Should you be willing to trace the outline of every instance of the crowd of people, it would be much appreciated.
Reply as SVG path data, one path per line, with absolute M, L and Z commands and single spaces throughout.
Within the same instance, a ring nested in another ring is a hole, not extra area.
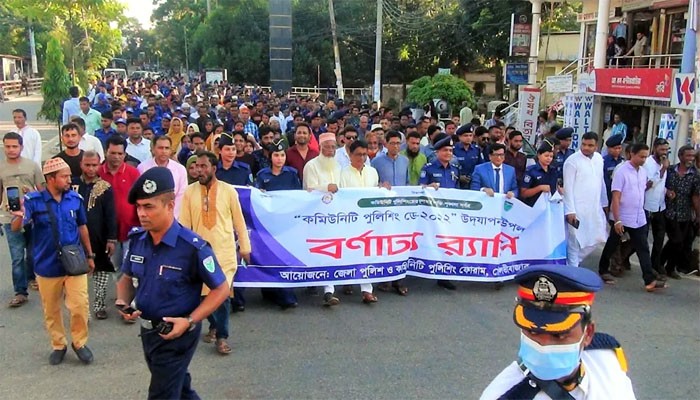
M 188 315 L 182 312 L 160 315 L 152 302 L 176 295 L 184 270 L 176 264 L 160 265 L 159 277 L 174 282 L 175 289 L 145 295 L 159 284 L 134 286 L 129 278 L 152 279 L 143 269 L 148 246 L 157 246 L 160 240 L 181 252 L 194 251 L 206 268 L 202 279 L 219 298 L 222 279 L 227 292 L 234 287 L 232 300 L 207 303 L 208 313 L 201 312 L 187 320 L 190 326 L 208 317 L 210 326 L 203 341 L 215 343 L 218 353 L 228 354 L 229 313 L 245 311 L 245 291 L 235 286 L 238 263 L 249 263 L 252 249 L 234 185 L 253 186 L 262 190 L 315 190 L 333 192 L 350 187 L 425 186 L 480 191 L 491 197 L 498 193 L 533 206 L 543 193 L 564 200 L 568 265 L 578 267 L 597 245 L 605 244 L 598 268 L 600 278 L 610 286 L 630 268 L 629 258 L 635 251 L 640 261 L 645 289 L 651 292 L 667 287 L 666 279 L 697 271 L 697 261 L 689 257 L 700 219 L 700 155 L 690 145 L 679 148 L 677 164 L 670 164 L 668 142 L 656 138 L 651 149 L 641 142 L 625 146 L 625 134 L 615 130 L 604 142 L 594 131 L 583 134 L 578 150 L 570 149 L 573 129 L 559 126 L 551 115 L 542 115 L 534 160 L 523 153 L 524 134 L 503 122 L 498 112 L 488 121 L 438 120 L 436 114 L 416 117 L 409 108 L 401 111 L 339 99 L 323 102 L 314 97 L 281 96 L 258 89 L 224 83 L 204 84 L 174 79 L 124 81 L 106 77 L 93 86 L 88 96 L 80 96 L 77 86 L 70 89 L 71 98 L 63 103 L 62 151 L 42 166 L 40 134 L 26 124 L 26 113 L 19 108 L 12 113 L 17 130 L 3 136 L 5 159 L 0 164 L 0 183 L 3 188 L 18 187 L 25 196 L 22 210 L 9 210 L 8 195 L 3 196 L 2 221 L 10 250 L 14 295 L 8 305 L 19 308 L 29 300 L 29 289 L 39 290 L 52 346 L 51 364 L 61 363 L 68 344 L 59 313 L 63 301 L 71 313 L 72 345 L 81 360 L 91 363 L 93 355 L 87 348 L 88 294 L 87 276 L 66 276 L 57 257 L 57 246 L 81 242 L 93 272 L 95 298 L 92 307 L 96 320 L 108 318 L 107 290 L 112 273 L 122 271 L 116 304 L 125 323 L 132 323 L 141 312 L 149 316 L 141 328 L 154 330 L 159 317 Z M 171 193 L 172 217 L 199 237 L 212 249 L 175 247 L 176 240 L 192 240 L 183 232 L 170 233 L 156 217 L 158 206 L 138 201 Z M 285 309 L 298 305 L 294 289 L 263 289 L 263 298 Z M 378 285 L 379 290 L 406 296 L 409 290 L 402 280 Z M 340 303 L 333 286 L 323 287 L 323 306 L 333 307 Z M 372 284 L 360 285 L 361 300 L 369 305 L 378 301 Z M 162 229 L 157 242 L 134 241 L 135 236 L 154 231 Z M 455 291 L 453 281 L 440 280 L 437 285 Z M 650 249 L 647 239 L 650 226 L 654 240 Z M 216 255 L 215 264 L 206 258 L 209 253 Z M 354 288 L 347 286 L 341 290 L 350 295 Z M 210 296 L 207 288 L 200 295 L 205 299 Z M 124 312 L 133 306 L 138 312 Z M 158 383 L 163 391 L 167 382 Z

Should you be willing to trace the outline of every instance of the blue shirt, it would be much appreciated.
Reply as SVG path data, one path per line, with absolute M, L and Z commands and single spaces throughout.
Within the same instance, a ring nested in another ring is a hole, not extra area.
M 539 163 L 536 163 L 528 167 L 525 172 L 523 179 L 523 188 L 533 188 L 542 185 L 550 185 L 550 194 L 556 193 L 559 176 L 558 170 L 551 165 L 551 163 L 546 172 L 544 169 Z M 530 206 L 533 206 L 540 197 L 541 193 L 537 193 L 536 195 L 528 198 L 521 198 L 521 201 Z M 522 190 L 520 192 L 522 195 Z
M 252 120 L 248 120 L 248 121 L 244 126 L 244 133 L 248 133 L 253 135 L 256 141 L 259 141 L 259 134 L 258 127 Z
M 399 154 L 395 160 L 383 153 L 378 155 L 371 161 L 371 166 L 377 170 L 380 184 L 383 182 L 389 182 L 391 186 L 408 186 L 409 182 L 408 171 L 409 161 L 406 156 Z
M 460 143 L 454 146 L 453 157 L 454 162 L 458 163 L 460 170 L 460 175 L 470 176 L 473 173 L 475 166 L 484 162 L 480 148 L 476 145 L 472 143 L 466 149 L 463 144 Z
M 59 259 L 54 232 L 47 207 L 51 207 L 56 217 L 60 245 L 78 245 L 80 241 L 79 227 L 87 224 L 87 217 L 82 197 L 73 191 L 64 192 L 59 204 L 46 189 L 39 192 L 32 192 L 25 195 L 24 207 L 25 207 L 24 225 L 32 224 L 32 235 L 33 243 L 32 250 L 35 264 L 34 268 L 37 275 L 49 278 L 65 276 L 65 271 Z
M 438 162 L 433 163 L 427 163 L 421 171 L 419 182 L 420 185 L 428 185 L 432 183 L 439 183 L 441 188 L 458 188 L 459 169 L 455 166 L 448 163 L 447 167 L 443 167 L 442 163 Z
M 275 176 L 270 168 L 264 168 L 259 171 L 256 178 L 255 186 L 260 189 L 268 191 L 285 190 L 296 190 L 303 189 L 298 175 L 298 171 L 294 168 L 289 166 L 283 166 L 281 173 Z
M 224 169 L 222 162 L 220 160 L 217 165 L 216 174 L 217 179 L 232 185 L 246 186 L 251 185 L 253 181 L 251 167 L 247 164 L 235 160 L 229 169 Z
M 211 288 L 216 288 L 227 280 L 209 244 L 198 235 L 174 221 L 158 245 L 154 245 L 150 234 L 141 228 L 134 228 L 129 234 L 130 246 L 122 265 L 122 272 L 129 276 L 138 278 L 139 282 L 135 296 L 136 306 L 142 313 L 142 318 L 150 320 L 160 320 L 164 317 L 187 317 L 201 302 L 202 283 Z
M 116 130 L 110 127 L 109 129 L 105 131 L 104 128 L 100 128 L 95 131 L 95 137 L 97 137 L 102 142 L 103 148 L 107 149 L 106 148 L 107 144 L 107 140 L 113 135 L 117 134 Z
M 611 195 L 612 175 L 616 166 L 625 161 L 621 156 L 616 159 L 612 158 L 609 154 L 603 157 L 604 167 L 604 180 L 606 187 L 607 196 L 609 203 L 611 200 Z
M 565 162 L 569 157 L 576 152 L 570 148 L 563 152 L 560 150 L 555 153 L 554 161 L 550 166 L 554 166 L 558 173 L 560 178 L 564 177 L 563 176 L 563 166 Z

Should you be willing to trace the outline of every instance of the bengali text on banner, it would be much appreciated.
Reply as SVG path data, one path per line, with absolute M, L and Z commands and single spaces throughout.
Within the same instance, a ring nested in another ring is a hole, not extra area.
M 256 189 L 237 187 L 252 244 L 251 265 L 239 266 L 235 281 L 237 287 L 295 287 L 391 281 L 410 275 L 424 278 L 490 282 L 510 280 L 520 270 L 536 264 L 564 264 L 566 255 L 563 213 L 563 205 L 544 196 L 532 208 L 515 199 L 507 199 L 502 194 L 491 198 L 481 192 L 459 190 L 412 187 L 349 189 L 342 189 L 336 193 L 293 191 L 262 192 Z

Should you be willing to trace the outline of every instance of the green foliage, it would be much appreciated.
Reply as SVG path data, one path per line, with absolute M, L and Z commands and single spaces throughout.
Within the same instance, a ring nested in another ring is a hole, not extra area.
M 582 0 L 570 0 L 560 3 L 543 3 L 541 31 L 544 36 L 548 32 L 568 32 L 580 30 L 580 24 L 577 20 L 577 14 L 582 12 Z
M 60 121 L 61 109 L 62 102 L 70 96 L 68 92 L 69 86 L 68 71 L 64 64 L 64 55 L 59 41 L 55 37 L 50 39 L 47 45 L 45 71 L 44 80 L 41 87 L 41 91 L 43 96 L 43 103 L 39 112 L 38 116 L 50 121 Z
M 474 92 L 468 85 L 466 81 L 452 75 L 437 74 L 432 77 L 428 76 L 424 76 L 412 82 L 412 87 L 408 90 L 407 97 L 407 101 L 423 105 L 434 99 L 443 99 L 447 101 L 452 108 L 457 107 L 464 103 L 472 109 L 476 108 L 476 101 L 474 96 Z

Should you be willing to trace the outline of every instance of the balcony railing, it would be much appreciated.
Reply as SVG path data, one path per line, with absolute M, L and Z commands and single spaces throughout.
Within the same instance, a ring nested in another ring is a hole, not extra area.
M 607 60 L 606 68 L 679 68 L 682 60 L 682 54 L 666 54 L 662 55 L 628 56 L 615 57 Z M 581 72 L 589 72 L 593 70 L 593 57 L 585 57 L 581 59 Z

